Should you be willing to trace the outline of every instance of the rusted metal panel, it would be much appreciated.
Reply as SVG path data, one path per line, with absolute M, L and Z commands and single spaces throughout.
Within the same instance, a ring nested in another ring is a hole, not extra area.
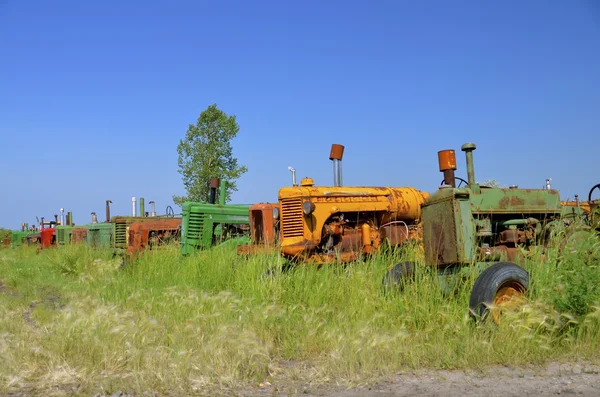
M 250 231 L 251 243 L 246 245 L 241 245 L 236 248 L 239 255 L 251 255 L 261 253 L 274 252 L 277 248 L 279 240 L 280 228 L 279 214 L 280 208 L 279 203 L 259 203 L 251 206 L 249 210 L 250 220 Z
M 71 243 L 74 244 L 80 244 L 85 242 L 86 241 L 87 233 L 87 228 L 85 227 L 74 227 L 72 231 L 71 238 Z
M 133 256 L 147 249 L 151 250 L 155 250 L 168 243 L 179 242 L 181 233 L 182 218 L 173 218 L 155 219 L 150 221 L 136 222 L 131 223 L 129 227 L 129 235 L 127 253 L 129 256 Z

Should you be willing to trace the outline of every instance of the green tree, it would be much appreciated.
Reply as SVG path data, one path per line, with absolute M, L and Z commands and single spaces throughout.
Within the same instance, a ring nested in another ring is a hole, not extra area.
M 247 172 L 247 167 L 238 164 L 238 160 L 233 157 L 231 142 L 236 136 L 239 130 L 235 115 L 229 116 L 213 104 L 201 113 L 195 125 L 189 125 L 185 138 L 180 141 L 177 147 L 179 170 L 188 196 L 172 196 L 175 204 L 182 206 L 184 201 L 208 201 L 209 195 L 209 186 L 210 178 L 217 177 L 227 182 L 226 201 L 230 201 L 232 191 L 237 191 L 236 181 L 243 173 Z

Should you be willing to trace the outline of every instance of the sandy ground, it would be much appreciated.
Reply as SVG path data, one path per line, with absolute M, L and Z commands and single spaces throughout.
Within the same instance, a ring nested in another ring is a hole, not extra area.
M 590 363 L 566 364 L 553 363 L 543 367 L 514 368 L 510 367 L 490 367 L 477 371 L 422 371 L 399 374 L 369 386 L 361 386 L 349 388 L 332 384 L 312 385 L 303 384 L 299 381 L 291 383 L 286 381 L 262 384 L 258 387 L 239 390 L 239 395 L 255 397 L 262 396 L 322 396 L 349 397 L 436 396 L 462 397 L 481 396 L 489 397 L 530 396 L 554 396 L 559 395 L 600 397 L 600 365 Z

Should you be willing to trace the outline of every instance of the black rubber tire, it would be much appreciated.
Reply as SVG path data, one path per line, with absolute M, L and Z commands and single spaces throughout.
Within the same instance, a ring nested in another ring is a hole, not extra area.
M 404 282 L 414 279 L 415 263 L 408 261 L 406 262 L 401 262 L 397 264 L 389 270 L 386 273 L 382 281 L 382 284 L 385 289 L 401 289 Z
M 522 294 L 527 291 L 529 284 L 529 275 L 527 271 L 521 267 L 511 262 L 501 262 L 491 266 L 483 271 L 476 280 L 471 293 L 469 305 L 471 315 L 476 320 L 485 320 L 489 312 L 488 307 L 494 303 L 497 292 L 503 287 L 510 285 L 518 286 Z

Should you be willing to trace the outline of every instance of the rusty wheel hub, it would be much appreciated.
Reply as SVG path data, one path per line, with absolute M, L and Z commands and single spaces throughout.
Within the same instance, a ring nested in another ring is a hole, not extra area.
M 492 316 L 495 323 L 499 324 L 501 320 L 502 314 L 510 311 L 514 311 L 521 305 L 524 288 L 519 283 L 514 282 L 501 286 L 495 294 L 494 302 L 495 308 L 492 313 Z

